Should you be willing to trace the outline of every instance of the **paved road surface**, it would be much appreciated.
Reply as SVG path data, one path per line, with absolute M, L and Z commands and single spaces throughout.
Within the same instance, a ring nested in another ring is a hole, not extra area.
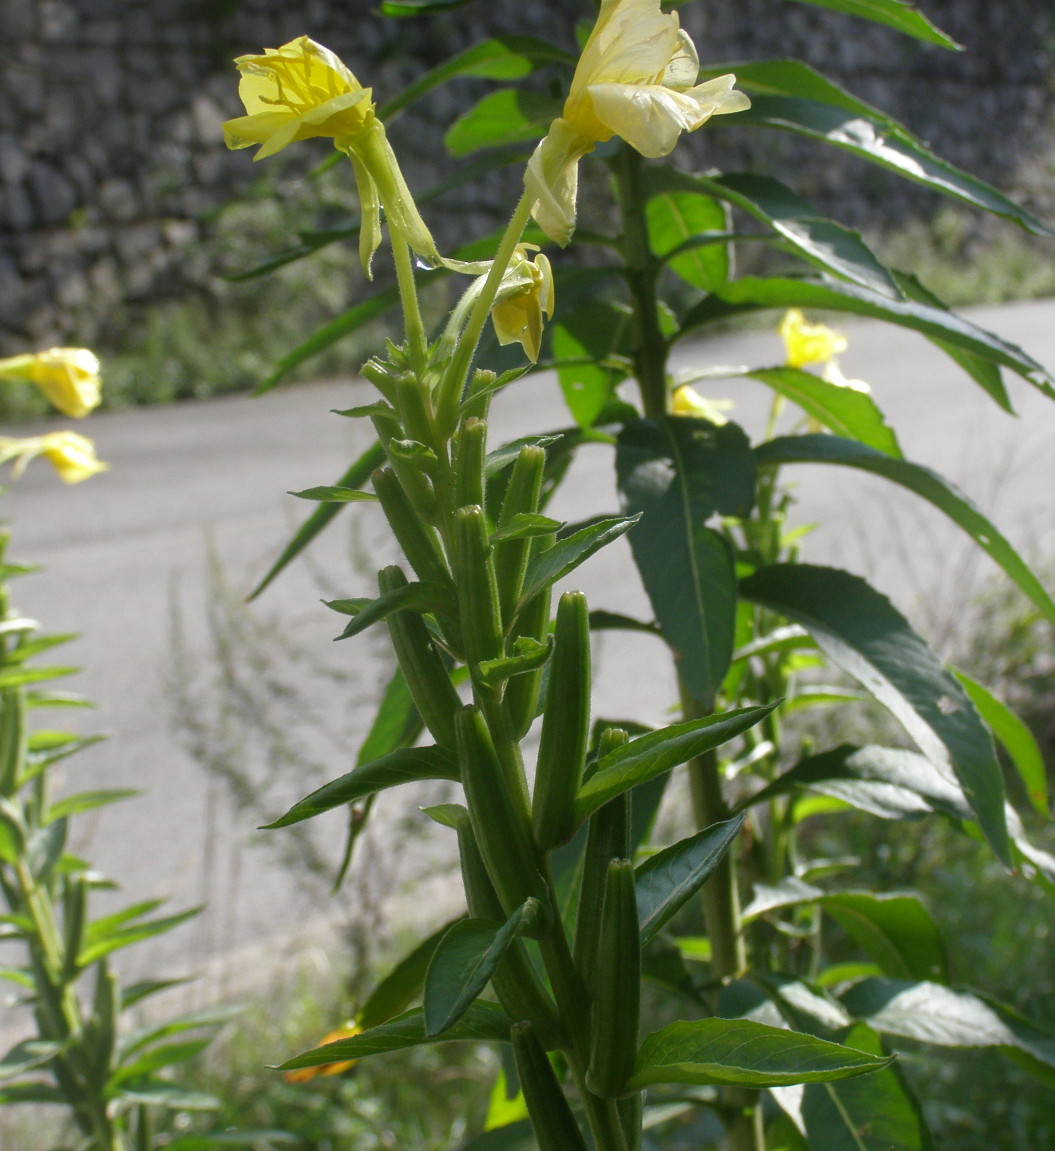
M 280 392 L 257 400 L 236 398 L 98 416 L 87 426 L 113 470 L 73 489 L 61 487 L 44 464 L 35 464 L 6 498 L 15 557 L 44 564 L 47 571 L 19 582 L 14 601 L 51 631 L 80 631 L 68 657 L 85 669 L 71 684 L 99 703 L 88 727 L 112 732 L 110 739 L 69 761 L 67 785 L 81 787 L 143 787 L 143 797 L 79 822 L 75 846 L 104 870 L 120 878 L 129 897 L 170 896 L 175 907 L 207 900 L 210 908 L 196 923 L 139 951 L 133 969 L 185 971 L 254 943 L 274 955 L 328 909 L 325 900 L 290 885 L 271 851 L 249 817 L 233 811 L 220 784 L 206 776 L 173 730 L 173 603 L 178 604 L 185 649 L 197 678 L 216 672 L 209 658 L 207 560 L 212 549 L 234 588 L 249 588 L 307 506 L 283 493 L 335 479 L 365 442 L 361 428 L 328 412 L 365 401 L 367 385 L 345 380 Z M 1003 415 L 971 381 L 921 337 L 863 323 L 848 328 L 852 349 L 841 358 L 845 373 L 868 380 L 900 435 L 907 457 L 927 462 L 961 485 L 1028 554 L 1052 556 L 1055 407 L 1015 377 L 1008 381 L 1021 419 Z M 786 473 L 798 486 L 801 519 L 824 524 L 806 543 L 806 559 L 838 563 L 871 576 L 915 620 L 954 628 L 960 605 L 992 570 L 941 518 L 866 477 L 801 466 Z M 372 698 L 385 671 L 370 639 L 330 644 L 339 622 L 319 601 L 321 589 L 303 562 L 262 597 L 257 610 L 265 660 L 244 681 L 303 676 L 308 697 L 344 739 L 362 720 L 355 701 Z M 657 721 L 672 698 L 672 682 L 663 664 L 642 664 L 655 654 L 646 638 L 624 664 L 610 637 L 600 641 L 600 711 Z M 312 554 L 338 594 L 371 594 L 370 576 L 349 563 L 378 530 L 373 511 L 355 510 L 341 519 L 362 524 L 358 538 L 337 526 Z M 529 378 L 509 390 L 494 406 L 498 434 L 523 434 L 565 422 L 554 381 Z M 974 318 L 1055 366 L 1055 301 L 977 311 Z M 586 449 L 554 512 L 568 519 L 616 509 L 607 448 Z M 644 600 L 621 544 L 594 558 L 579 579 L 595 606 L 645 613 Z M 737 334 L 685 353 L 690 362 L 772 364 L 781 358 L 775 334 Z M 400 852 L 395 863 L 373 857 L 369 890 L 349 897 L 368 908 L 420 866 L 420 854 Z M 298 728 L 292 739 L 326 777 L 348 769 L 354 749 Z M 768 401 L 761 385 L 737 380 L 721 392 L 736 401 L 735 418 L 758 430 Z M 329 665 L 329 673 L 312 672 L 280 643 L 291 635 Z M 210 749 L 222 753 L 228 740 L 253 758 L 256 743 L 219 731 Z M 338 818 L 322 828 L 332 854 L 342 833 Z M 294 779 L 289 798 L 309 788 Z

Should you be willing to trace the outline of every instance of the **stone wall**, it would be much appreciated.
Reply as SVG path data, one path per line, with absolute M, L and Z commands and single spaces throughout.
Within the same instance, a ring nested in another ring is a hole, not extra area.
M 119 333 L 126 305 L 153 301 L 208 281 L 210 273 L 199 242 L 210 213 L 258 176 L 246 154 L 223 149 L 219 123 L 240 113 L 231 56 L 279 44 L 305 31 L 334 49 L 382 95 L 459 47 L 489 33 L 516 31 L 568 39 L 567 0 L 469 5 L 440 20 L 388 21 L 374 16 L 368 0 L 102 0 L 0 0 L 0 312 L 0 351 L 50 341 Z M 1051 156 L 1055 23 L 1050 0 L 931 0 L 925 7 L 934 20 L 971 49 L 956 55 L 929 48 L 872 25 L 789 0 L 710 0 L 685 6 L 681 12 L 705 59 L 800 56 L 907 123 L 948 158 L 1050 209 L 1043 199 L 1051 164 L 1038 171 L 1038 156 Z M 841 217 L 859 223 L 891 222 L 932 203 L 869 167 L 778 136 L 715 127 L 693 141 L 696 162 L 729 165 L 778 157 L 786 175 L 790 163 L 798 189 Z M 392 131 L 414 179 L 443 169 L 442 131 L 466 97 L 465 87 L 438 95 Z M 459 203 L 462 212 L 486 213 L 497 193 L 495 183 L 483 183 Z

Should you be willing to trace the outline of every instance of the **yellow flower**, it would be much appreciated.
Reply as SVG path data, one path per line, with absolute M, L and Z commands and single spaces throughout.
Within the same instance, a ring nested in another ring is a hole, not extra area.
M 844 335 L 822 324 L 809 324 L 800 309 L 788 309 L 778 330 L 785 344 L 787 366 L 800 369 L 806 365 L 827 362 L 847 348 L 848 343 Z
M 722 413 L 733 406 L 730 400 L 711 400 L 703 396 L 687 384 L 676 387 L 671 396 L 671 413 L 680 416 L 689 416 L 705 419 L 718 426 L 726 425 L 729 419 Z
M 603 0 L 598 18 L 581 55 L 561 117 L 555 120 L 529 162 L 524 182 L 536 201 L 532 213 L 544 232 L 559 245 L 567 243 L 574 229 L 578 160 L 598 144 L 618 135 L 646 157 L 657 158 L 671 153 L 683 131 L 695 131 L 713 115 L 741 111 L 751 106 L 746 94 L 732 89 L 736 79 L 731 73 L 697 85 L 699 62 L 695 46 L 680 26 L 676 13 L 663 14 L 659 0 Z
M 355 1066 L 356 1060 L 347 1060 L 291 1070 L 283 1073 L 287 1083 L 300 1083 L 309 1081 L 318 1076 L 330 1076 L 343 1073 Z M 339 1040 L 352 1037 L 360 1033 L 361 1029 L 353 1021 L 326 1034 L 319 1042 L 320 1047 Z
M 823 379 L 828 383 L 866 394 L 871 394 L 870 385 L 865 381 L 858 379 L 846 377 L 840 369 L 836 360 L 832 359 L 826 364 L 822 374 Z
M 0 378 L 29 381 L 39 386 L 51 403 L 64 414 L 76 418 L 83 418 L 100 403 L 100 364 L 93 352 L 83 348 L 53 348 L 39 353 L 21 355 L 0 361 Z
M 389 227 L 402 233 L 412 250 L 432 264 L 440 263 L 435 244 L 411 197 L 372 100 L 372 90 L 362 86 L 351 71 L 330 51 L 304 35 L 279 48 L 235 59 L 241 75 L 238 92 L 248 114 L 223 124 L 226 146 L 236 149 L 259 145 L 254 161 L 271 156 L 296 141 L 319 137 L 333 138 L 335 147 L 347 155 L 353 166 L 361 205 L 360 258 L 368 276 L 372 256 L 380 242 L 380 208 L 384 208 Z
M 17 479 L 31 460 L 38 456 L 45 456 L 53 466 L 62 481 L 69 484 L 78 483 L 108 469 L 109 465 L 99 460 L 91 440 L 72 431 L 62 431 L 29 438 L 0 438 L 0 464 L 13 459 L 12 477 Z
M 554 306 L 554 291 L 552 269 L 546 256 L 540 253 L 532 260 L 527 253 L 538 250 L 534 245 L 520 244 L 517 248 L 508 270 L 504 276 L 490 314 L 500 345 L 520 342 L 531 362 L 536 362 L 539 356 L 543 326 L 543 317 L 552 318 Z

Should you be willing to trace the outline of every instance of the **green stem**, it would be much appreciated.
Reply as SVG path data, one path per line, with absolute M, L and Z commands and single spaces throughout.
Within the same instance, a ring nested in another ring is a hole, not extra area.
M 427 341 L 421 315 L 409 244 L 400 231 L 391 228 L 391 240 L 398 285 L 404 316 L 404 321 L 411 365 L 419 380 L 423 378 L 427 363 Z
M 633 362 L 645 414 L 650 419 L 660 419 L 667 413 L 667 389 L 666 385 L 668 346 L 659 326 L 656 291 L 659 266 L 649 244 L 642 177 L 644 162 L 640 154 L 624 144 L 613 162 L 616 193 L 623 224 L 620 245 L 625 264 L 636 334 Z

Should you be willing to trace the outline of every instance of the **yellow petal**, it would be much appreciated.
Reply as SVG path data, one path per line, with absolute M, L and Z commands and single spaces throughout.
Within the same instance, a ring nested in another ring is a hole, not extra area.
M 289 1083 L 303 1083 L 319 1076 L 329 1076 L 343 1073 L 355 1066 L 356 1060 L 348 1060 L 291 1070 L 284 1073 L 284 1079 Z M 326 1034 L 318 1043 L 319 1047 L 347 1038 L 353 1037 L 361 1032 L 361 1028 L 352 1022 Z
M 53 348 L 34 355 L 29 371 L 29 379 L 38 386 L 48 399 L 59 411 L 74 418 L 83 418 L 100 403 L 100 367 L 98 359 L 90 350 L 81 348 Z
M 547 136 L 540 142 L 528 163 L 524 178 L 527 192 L 535 198 L 532 214 L 542 231 L 552 240 L 561 246 L 568 244 L 575 226 L 577 186 L 577 166 L 579 159 L 593 148 L 595 142 L 581 138 L 573 125 L 559 117 L 551 125 Z
M 785 344 L 787 365 L 794 368 L 801 368 L 810 364 L 823 363 L 845 350 L 849 346 L 845 336 L 823 324 L 809 324 L 800 309 L 789 309 L 781 322 L 779 332 Z
M 718 426 L 726 425 L 729 421 L 722 412 L 733 406 L 729 400 L 712 400 L 703 396 L 688 384 L 675 388 L 671 398 L 671 413 L 678 416 L 686 416 L 705 419 Z

